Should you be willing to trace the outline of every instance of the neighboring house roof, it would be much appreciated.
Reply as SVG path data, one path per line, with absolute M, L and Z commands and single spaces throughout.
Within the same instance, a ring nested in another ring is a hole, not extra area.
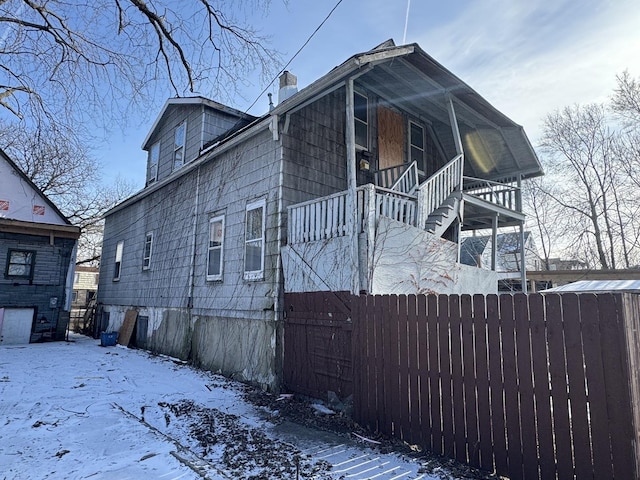
M 4 229 L 19 230 L 28 226 L 45 225 L 48 230 L 55 231 L 78 238 L 80 231 L 79 227 L 73 226 L 57 207 L 27 176 L 21 169 L 4 151 L 0 148 L 0 161 L 4 161 L 5 167 L 0 166 L 0 171 L 8 170 L 2 174 L 3 182 L 3 187 L 0 193 L 0 223 Z M 19 184 L 11 184 L 11 174 L 18 180 Z
M 640 293 L 640 280 L 583 280 L 541 291 L 543 293 L 569 292 L 586 293 L 609 292 L 625 292 Z
M 464 237 L 461 242 L 461 263 L 472 265 L 476 265 L 476 258 L 482 255 L 490 242 L 491 236 L 486 236 Z M 498 255 L 504 255 L 520 253 L 520 233 L 503 233 L 497 235 L 496 241 L 497 245 L 497 251 Z M 525 246 L 529 240 L 530 232 L 525 230 L 524 235 L 524 240 Z
M 484 252 L 490 237 L 488 236 L 478 236 L 474 237 L 464 237 L 461 242 L 460 251 L 460 263 L 467 265 L 475 266 L 478 264 L 477 260 Z

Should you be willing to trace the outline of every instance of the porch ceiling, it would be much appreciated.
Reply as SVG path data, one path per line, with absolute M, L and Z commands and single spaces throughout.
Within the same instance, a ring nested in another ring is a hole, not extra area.
M 416 45 L 412 53 L 384 62 L 377 63 L 374 67 L 360 77 L 357 81 L 391 103 L 422 119 L 450 124 L 447 106 L 449 95 L 453 101 L 462 139 L 466 165 L 465 175 L 497 181 L 512 180 L 519 174 L 525 178 L 538 176 L 543 173 L 540 163 L 523 129 L 495 108 L 470 87 L 429 56 Z

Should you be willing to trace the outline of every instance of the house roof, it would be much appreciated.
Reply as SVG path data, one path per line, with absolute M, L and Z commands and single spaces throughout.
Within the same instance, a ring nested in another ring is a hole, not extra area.
M 448 103 L 450 98 L 453 103 L 460 129 L 467 168 L 464 174 L 490 180 L 514 180 L 518 175 L 527 178 L 543 175 L 543 169 L 522 127 L 514 122 L 494 107 L 478 93 L 415 44 L 395 46 L 391 39 L 372 50 L 354 55 L 319 79 L 281 103 L 273 110 L 271 114 L 284 114 L 305 105 L 324 91 L 329 91 L 351 77 L 357 76 L 357 82 L 394 104 L 419 117 L 435 118 L 449 125 Z
M 490 241 L 491 235 L 485 236 L 474 236 L 462 238 L 460 250 L 460 263 L 471 265 L 477 265 L 476 258 L 482 255 Z M 516 253 L 520 252 L 520 233 L 503 233 L 497 235 L 496 241 L 498 254 L 503 255 Z M 524 231 L 524 242 L 526 244 L 530 236 L 530 231 Z
M 158 126 L 168 111 L 169 110 L 177 106 L 184 106 L 203 105 L 224 113 L 251 121 L 255 120 L 256 117 L 220 103 L 201 96 L 196 96 L 194 97 L 181 97 L 169 98 L 165 103 L 144 140 L 142 146 L 142 150 L 147 150 L 150 145 L 150 141 L 154 134 Z
M 349 78 L 356 78 L 359 83 L 393 103 L 424 119 L 435 116 L 445 123 L 449 124 L 448 101 L 452 100 L 461 129 L 465 153 L 465 174 L 489 180 L 512 181 L 519 175 L 525 178 L 543 175 L 543 169 L 523 129 L 494 107 L 470 87 L 425 52 L 416 43 L 397 47 L 391 39 L 371 50 L 354 55 L 317 80 L 281 102 L 272 110 L 261 117 L 252 116 L 203 97 L 173 98 L 167 101 L 143 143 L 143 149 L 147 149 L 154 132 L 169 108 L 179 105 L 205 105 L 251 121 L 247 126 L 229 132 L 228 136 L 203 149 L 199 158 L 182 168 L 175 174 L 144 189 L 107 212 L 107 216 L 135 202 L 221 153 L 231 146 L 270 125 L 270 118 L 293 113 L 321 97 L 343 86 Z

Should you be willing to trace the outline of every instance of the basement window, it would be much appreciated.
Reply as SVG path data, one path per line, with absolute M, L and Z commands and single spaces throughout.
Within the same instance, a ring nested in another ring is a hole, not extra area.
M 224 216 L 218 216 L 210 219 L 209 228 L 208 263 L 207 261 L 207 275 L 206 277 L 208 281 L 222 280 L 223 253 L 224 237 Z
M 265 209 L 266 203 L 264 199 L 248 204 L 246 208 L 245 237 L 245 263 L 244 280 L 258 280 L 264 278 L 264 259 L 265 253 L 264 249 L 265 225 Z
M 17 250 L 9 249 L 7 259 L 7 264 L 5 272 L 5 277 L 19 279 L 17 278 L 28 279 L 32 279 L 33 275 L 36 252 L 27 250 Z

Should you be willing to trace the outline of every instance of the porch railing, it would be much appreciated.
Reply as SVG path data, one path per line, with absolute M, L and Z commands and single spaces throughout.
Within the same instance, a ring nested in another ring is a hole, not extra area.
M 465 176 L 463 179 L 463 189 L 464 193 L 468 194 L 494 204 L 499 205 L 512 210 L 521 211 L 522 207 L 520 203 L 520 189 L 516 186 Z
M 461 153 L 440 169 L 421 185 L 418 189 L 418 227 L 423 228 L 428 216 L 443 204 L 446 199 L 457 189 L 460 189 L 462 182 L 463 163 L 464 157 Z
M 375 181 L 377 186 L 408 194 L 413 194 L 416 190 L 418 186 L 418 173 L 417 164 L 415 161 L 407 165 L 400 165 L 379 170 L 375 172 Z
M 347 201 L 347 190 L 324 197 L 293 205 L 288 208 L 288 244 L 316 241 L 348 235 L 348 220 L 346 207 Z M 417 206 L 415 197 L 410 195 L 369 184 L 357 188 L 356 192 L 357 212 L 357 233 L 364 232 L 372 217 L 383 215 L 398 221 L 412 225 L 416 223 Z

